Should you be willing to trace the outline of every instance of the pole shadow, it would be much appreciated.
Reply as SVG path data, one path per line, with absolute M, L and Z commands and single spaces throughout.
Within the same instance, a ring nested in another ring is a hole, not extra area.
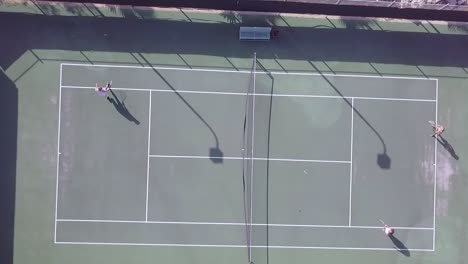
M 456 160 L 459 160 L 459 156 L 456 153 L 454 149 L 450 143 L 444 138 L 440 135 L 437 138 L 436 136 L 437 141 L 442 145 L 444 149 L 448 151 L 452 157 Z
M 196 109 L 178 92 L 176 88 L 174 88 L 164 76 L 155 68 L 151 64 L 142 53 L 138 53 L 145 63 L 150 66 L 154 73 L 159 76 L 159 77 L 182 101 L 199 119 L 202 123 L 206 126 L 213 136 L 215 141 L 215 146 L 209 148 L 209 157 L 212 162 L 218 164 L 223 163 L 224 155 L 219 145 L 219 140 L 214 130 L 210 125 Z
M 321 70 L 314 65 L 310 60 L 309 63 L 314 68 L 316 72 L 320 74 L 321 76 L 339 96 L 343 98 L 343 99 L 351 108 L 361 119 L 374 133 L 377 137 L 381 143 L 382 147 L 382 153 L 377 153 L 377 162 L 378 166 L 382 169 L 391 169 L 391 158 L 388 156 L 385 142 L 380 134 L 374 127 L 356 108 L 341 92 L 326 75 L 323 74 Z
M 402 242 L 397 238 L 393 235 L 390 235 L 389 237 L 393 243 L 394 244 L 394 248 L 402 254 L 407 257 L 410 257 L 410 252 L 406 246 L 405 246 L 403 242 Z
M 110 103 L 114 104 L 113 105 L 119 113 L 129 121 L 133 122 L 137 125 L 141 124 L 140 123 L 129 111 L 125 104 L 125 98 L 121 99 L 114 93 L 112 89 L 110 89 L 110 93 L 111 92 L 113 98 L 107 97 L 107 99 Z

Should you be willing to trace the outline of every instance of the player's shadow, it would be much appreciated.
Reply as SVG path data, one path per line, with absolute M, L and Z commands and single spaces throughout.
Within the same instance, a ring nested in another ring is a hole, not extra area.
M 397 238 L 393 235 L 390 235 L 389 237 L 393 243 L 394 244 L 394 248 L 400 252 L 402 254 L 407 257 L 410 257 L 410 252 L 406 246 L 405 246 L 403 242 L 402 242 Z
M 437 141 L 442 145 L 444 149 L 448 151 L 455 160 L 459 160 L 459 156 L 456 153 L 454 149 L 450 143 L 444 138 L 440 135 L 437 137 Z
M 114 93 L 112 89 L 110 89 L 110 91 L 112 95 L 113 98 L 109 97 L 107 97 L 107 100 L 114 105 L 114 106 L 119 113 L 128 120 L 135 123 L 137 125 L 139 125 L 141 123 L 130 113 L 125 104 L 125 99 L 119 99 L 119 97 Z

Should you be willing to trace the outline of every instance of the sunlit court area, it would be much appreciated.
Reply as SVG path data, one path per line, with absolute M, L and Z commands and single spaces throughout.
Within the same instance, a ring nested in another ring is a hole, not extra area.
M 468 62 L 466 58 L 468 23 L 456 22 L 248 12 L 68 3 L 30 2 L 0 2 L 0 23 L 6 25 L 0 51 L 0 88 L 4 93 L 2 144 L 2 207 L 5 212 L 1 237 L 5 250 L 0 255 L 0 263 L 74 264 L 83 263 L 217 263 L 240 264 L 317 263 L 463 263 L 466 258 L 467 194 L 465 154 L 468 146 L 465 136 L 468 123 Z

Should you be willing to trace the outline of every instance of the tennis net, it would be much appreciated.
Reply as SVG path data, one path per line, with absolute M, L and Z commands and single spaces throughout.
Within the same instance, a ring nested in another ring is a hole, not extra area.
M 245 114 L 243 128 L 243 145 L 242 156 L 243 172 L 244 212 L 246 232 L 246 243 L 248 262 L 249 264 L 253 263 L 252 258 L 252 242 L 253 220 L 253 180 L 254 164 L 253 160 L 254 156 L 254 133 L 255 111 L 255 97 L 256 89 L 255 85 L 257 61 L 256 56 L 256 52 L 253 55 L 253 63 L 248 87 L 247 88 L 245 99 Z

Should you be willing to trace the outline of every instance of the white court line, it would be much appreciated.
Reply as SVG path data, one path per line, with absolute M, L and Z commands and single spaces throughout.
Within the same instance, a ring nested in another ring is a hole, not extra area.
M 328 160 L 318 160 L 296 159 L 292 159 L 270 158 L 257 158 L 253 157 L 250 159 L 260 161 L 281 161 L 302 162 L 306 162 L 327 163 L 342 163 L 349 164 L 352 162 L 350 161 Z M 244 158 L 240 157 L 221 157 L 199 156 L 194 156 L 172 155 L 149 155 L 149 157 L 156 158 L 170 158 L 191 159 L 214 159 L 235 160 L 241 160 Z
M 309 76 L 331 76 L 346 77 L 367 78 L 371 78 L 392 79 L 400 79 L 417 80 L 430 81 L 434 81 L 437 79 L 433 78 L 417 77 L 399 76 L 395 75 L 395 76 L 376 75 L 354 74 L 337 74 L 325 73 L 321 73 L 295 72 L 259 72 L 264 74 L 283 75 L 288 75 Z
M 65 63 L 63 64 L 67 66 L 90 67 L 94 67 L 117 68 L 140 69 L 148 69 L 165 70 L 184 71 L 207 72 L 230 73 L 240 73 L 249 74 L 252 72 L 245 70 L 226 70 L 218 69 L 198 68 L 194 68 L 172 67 L 161 67 L 131 65 L 117 65 L 95 64 L 89 64 L 69 63 Z
M 434 227 L 433 238 L 433 250 L 435 250 L 436 232 L 436 204 L 437 184 L 437 151 L 438 143 L 436 138 L 434 138 L 434 191 L 433 189 L 434 195 L 434 205 L 433 203 L 434 210 L 433 229 Z M 437 78 L 436 85 L 436 111 L 435 123 L 438 124 L 438 80 Z
M 421 99 L 399 98 L 395 98 L 373 97 L 365 97 L 343 96 L 331 96 L 315 95 L 311 95 L 289 94 L 272 94 L 274 95 L 266 94 L 256 94 L 256 96 L 263 96 L 284 97 L 293 97 L 314 98 L 323 98 L 344 99 L 353 99 L 368 100 L 372 100 L 393 101 L 400 101 L 421 102 L 434 102 L 437 100 L 431 99 Z
M 156 246 L 179 247 L 206 247 L 229 248 L 246 248 L 246 245 L 219 245 L 215 244 L 211 245 L 207 244 L 169 244 L 135 243 L 121 243 L 99 242 L 55 242 L 55 244 L 83 245 L 105 245 L 144 246 Z M 282 245 L 275 246 L 271 245 L 267 246 L 257 246 L 253 245 L 252 248 L 263 248 L 286 249 L 321 249 L 344 250 L 365 250 L 388 251 L 402 251 L 394 248 L 370 248 L 348 247 L 324 247 L 302 246 L 280 246 Z M 432 249 L 405 249 L 405 251 L 410 251 L 414 252 L 421 251 L 426 251 L 432 252 Z
M 151 135 L 151 122 L 152 102 L 152 93 L 150 90 L 149 99 L 149 108 L 148 127 L 148 132 L 147 141 L 148 139 L 147 145 L 148 143 L 147 150 L 147 156 L 148 154 L 147 161 L 147 169 L 146 188 L 146 214 L 145 219 L 147 222 L 148 218 L 148 211 L 149 191 L 149 184 L 150 164 L 150 158 L 149 153 L 150 155 Z
M 348 225 L 351 226 L 352 218 L 352 198 L 353 170 L 353 141 L 354 121 L 354 99 L 351 99 L 351 133 L 350 160 L 351 161 L 349 170 L 350 168 L 349 182 L 350 180 L 349 187 L 349 214 Z
M 234 226 L 245 226 L 246 224 L 242 222 L 237 223 L 233 222 L 202 222 L 180 221 L 153 221 L 131 220 L 109 220 L 87 219 L 57 219 L 57 222 L 77 222 L 100 223 L 124 223 L 147 224 L 162 224 L 185 225 L 211 225 Z M 256 223 L 252 223 L 251 226 L 258 226 L 281 227 L 296 227 L 319 228 L 340 228 L 363 229 L 382 229 L 382 226 L 359 226 L 337 225 L 319 225 L 297 224 L 274 224 Z M 433 228 L 425 227 L 405 227 L 391 226 L 395 229 L 408 230 L 433 230 Z
M 58 200 L 58 194 L 59 176 L 59 172 L 60 150 L 60 140 L 61 118 L 61 98 L 62 70 L 62 63 L 60 66 L 59 88 L 58 109 L 58 121 L 57 142 L 57 159 L 56 170 L 57 168 L 56 183 L 55 204 L 55 216 L 54 226 L 55 224 L 54 231 L 54 242 L 56 242 L 57 236 L 57 232 Z
M 224 73 L 238 73 L 249 74 L 252 72 L 245 70 L 233 70 L 217 69 L 195 68 L 169 67 L 147 66 L 125 65 L 117 65 L 95 64 L 64 63 L 63 65 L 69 66 L 88 67 L 99 67 L 118 68 L 141 69 L 154 69 L 163 70 L 186 71 L 213 72 Z M 276 72 L 257 72 L 257 74 L 287 75 L 319 76 L 336 76 L 345 77 L 368 78 L 397 79 L 422 80 L 428 80 L 433 81 L 437 79 L 431 78 L 419 77 L 397 76 L 366 75 L 354 74 L 356 75 L 348 74 L 337 74 L 325 73 L 303 72 Z
M 312 98 L 321 98 L 344 99 L 350 99 L 371 100 L 394 101 L 399 101 L 422 102 L 436 102 L 436 99 L 422 99 L 400 98 L 395 98 L 373 97 L 361 97 L 343 96 L 315 95 L 293 94 L 259 94 L 255 93 L 249 95 L 253 96 L 278 97 L 289 97 Z M 134 91 L 146 91 L 159 92 L 178 93 L 201 94 L 229 95 L 245 96 L 245 93 L 235 92 L 220 92 L 206 91 L 184 90 L 177 90 L 177 91 L 166 89 L 152 89 L 130 88 L 124 87 L 120 88 L 116 87 L 111 89 L 117 90 Z M 61 88 L 74 89 L 95 89 L 95 87 L 81 86 L 72 86 L 66 85 Z

